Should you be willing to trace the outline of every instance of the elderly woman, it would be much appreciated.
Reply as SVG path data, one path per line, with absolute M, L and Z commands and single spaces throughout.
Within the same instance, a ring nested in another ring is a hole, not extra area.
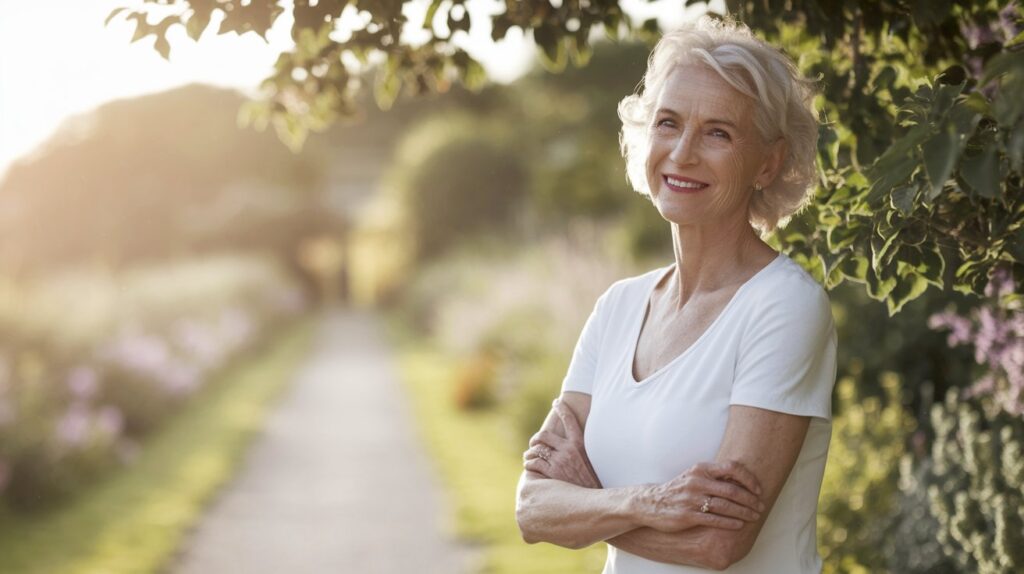
M 630 574 L 699 572 L 708 569 L 764 574 L 810 574 L 822 570 L 815 539 L 815 514 L 831 431 L 831 394 L 835 378 L 836 336 L 826 291 L 798 265 L 760 239 L 805 204 L 815 175 L 816 120 L 810 87 L 785 55 L 756 38 L 742 25 L 705 20 L 665 35 L 651 54 L 641 93 L 624 98 L 619 107 L 628 177 L 635 189 L 648 197 L 671 226 L 675 263 L 616 283 L 599 298 L 581 334 L 558 400 L 524 456 L 525 470 L 518 489 L 517 518 L 524 540 L 580 548 L 603 540 L 609 544 L 605 573 Z

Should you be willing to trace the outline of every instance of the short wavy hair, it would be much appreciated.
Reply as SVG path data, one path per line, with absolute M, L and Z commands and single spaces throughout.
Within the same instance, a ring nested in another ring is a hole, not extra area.
M 649 58 L 647 70 L 638 92 L 624 98 L 618 105 L 618 114 L 621 121 L 620 146 L 626 162 L 627 179 L 636 191 L 651 198 L 646 173 L 646 163 L 650 148 L 649 132 L 658 95 L 672 70 L 680 64 L 703 64 L 716 72 L 735 89 L 751 98 L 757 107 L 754 119 L 755 125 L 766 144 L 782 137 L 787 145 L 787 153 L 778 177 L 772 184 L 759 192 L 754 191 L 750 201 L 748 220 L 763 236 L 784 224 L 809 201 L 817 178 L 816 155 L 819 121 L 812 102 L 816 92 L 813 82 L 803 77 L 792 60 L 778 49 L 755 37 L 745 25 L 728 20 L 718 20 L 706 16 L 667 33 L 660 39 Z

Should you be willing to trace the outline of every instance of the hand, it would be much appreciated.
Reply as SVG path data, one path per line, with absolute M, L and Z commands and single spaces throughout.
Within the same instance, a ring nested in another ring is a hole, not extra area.
M 648 486 L 640 492 L 638 501 L 641 505 L 642 523 L 663 532 L 674 532 L 698 526 L 738 530 L 747 522 L 755 522 L 766 508 L 759 498 L 761 487 L 756 477 L 739 462 L 731 461 L 716 463 L 700 463 L 664 484 Z
M 548 478 L 559 480 L 588 488 L 602 488 L 601 484 L 586 454 L 584 443 L 583 433 L 575 416 L 563 402 L 556 400 L 554 404 L 554 410 L 560 421 L 566 436 L 562 437 L 553 432 L 543 430 L 532 437 L 530 441 L 530 447 L 524 454 L 524 468 Z

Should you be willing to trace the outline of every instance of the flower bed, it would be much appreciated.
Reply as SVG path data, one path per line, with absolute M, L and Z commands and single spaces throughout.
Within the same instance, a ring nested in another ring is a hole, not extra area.
M 181 407 L 223 368 L 256 345 L 277 326 L 301 313 L 305 305 L 299 288 L 271 260 L 255 257 L 226 256 L 196 261 L 192 260 L 118 273 L 70 273 L 29 282 L 0 282 L 0 412 L 0 499 L 12 510 L 26 510 L 51 506 L 110 469 L 132 462 L 145 436 Z

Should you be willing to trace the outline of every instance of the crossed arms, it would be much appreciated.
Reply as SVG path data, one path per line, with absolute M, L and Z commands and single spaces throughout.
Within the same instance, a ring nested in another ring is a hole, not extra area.
M 743 558 L 750 551 L 801 450 L 810 418 L 750 407 L 731 405 L 726 430 L 715 461 L 699 464 L 665 483 L 603 489 L 591 467 L 583 445 L 583 433 L 590 408 L 590 394 L 564 392 L 531 442 L 517 490 L 516 516 L 523 538 L 528 544 L 543 541 L 570 548 L 581 548 L 600 541 L 651 560 L 722 570 Z

